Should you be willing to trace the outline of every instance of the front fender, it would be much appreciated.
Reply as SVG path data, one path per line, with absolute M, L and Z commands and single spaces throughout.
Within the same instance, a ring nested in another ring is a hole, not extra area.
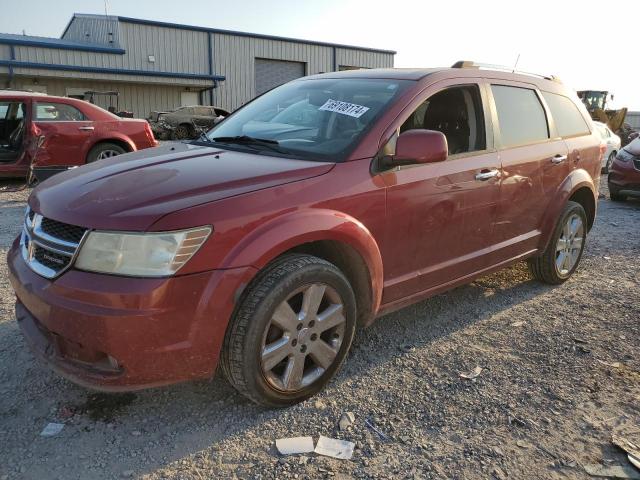
M 598 191 L 590 174 L 585 169 L 576 169 L 570 173 L 560 185 L 557 190 L 553 198 L 549 203 L 549 207 L 546 212 L 541 225 L 541 242 L 539 248 L 541 253 L 545 250 L 550 240 L 559 217 L 567 202 L 575 192 L 584 187 L 588 187 L 594 197 L 594 204 L 597 206 Z
M 280 216 L 260 226 L 247 235 L 231 249 L 222 262 L 221 268 L 234 268 L 238 266 L 252 266 L 259 270 L 279 255 L 297 246 L 316 241 L 336 241 L 350 246 L 361 256 L 368 269 L 371 281 L 372 293 L 372 313 L 378 310 L 382 297 L 383 275 L 383 267 L 381 255 L 377 243 L 367 228 L 355 218 L 337 211 L 326 209 L 303 209 Z

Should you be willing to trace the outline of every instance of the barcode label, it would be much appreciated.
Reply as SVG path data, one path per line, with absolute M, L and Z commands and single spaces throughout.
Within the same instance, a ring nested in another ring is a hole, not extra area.
M 369 110 L 369 107 L 331 99 L 329 99 L 318 109 L 320 110 L 334 112 L 350 116 L 355 118 L 359 118 Z

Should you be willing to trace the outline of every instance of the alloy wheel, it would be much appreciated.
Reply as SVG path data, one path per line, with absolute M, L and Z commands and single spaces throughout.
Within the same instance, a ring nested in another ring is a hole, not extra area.
M 276 389 L 285 392 L 298 391 L 316 381 L 336 360 L 345 335 L 346 321 L 343 302 L 338 293 L 331 286 L 321 283 L 314 283 L 295 290 L 275 309 L 263 335 L 261 354 L 261 368 L 265 379 Z
M 100 152 L 98 156 L 97 155 L 97 160 L 100 160 L 113 157 L 118 155 L 121 153 L 115 150 L 108 149 Z
M 570 273 L 576 264 L 580 256 L 583 247 L 584 239 L 584 225 L 580 216 L 574 213 L 568 217 L 563 227 L 559 238 L 556 245 L 556 259 L 555 264 L 558 275 L 565 277 Z

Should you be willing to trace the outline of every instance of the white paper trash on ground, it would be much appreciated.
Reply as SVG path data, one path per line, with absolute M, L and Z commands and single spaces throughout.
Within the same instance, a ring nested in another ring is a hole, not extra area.
M 51 437 L 57 435 L 61 432 L 64 427 L 64 424 L 58 423 L 48 423 L 45 428 L 41 431 L 40 436 L 45 437 Z
M 351 459 L 354 450 L 355 444 L 352 442 L 328 438 L 329 437 L 320 436 L 315 449 L 315 453 L 339 459 Z
M 310 453 L 314 451 L 314 445 L 313 438 L 309 436 L 304 437 L 295 437 L 279 439 L 276 439 L 276 448 L 281 455 L 286 455 L 304 453 Z

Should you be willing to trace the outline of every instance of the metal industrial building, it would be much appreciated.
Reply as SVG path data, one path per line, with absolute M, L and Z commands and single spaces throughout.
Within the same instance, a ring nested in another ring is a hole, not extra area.
M 215 105 L 231 111 L 272 87 L 301 76 L 350 68 L 393 67 L 394 51 L 374 49 L 176 24 L 115 16 L 74 14 L 60 39 L 0 33 L 0 87 L 35 90 L 55 95 L 82 97 L 87 90 L 118 91 L 120 108 L 132 111 L 136 117 L 146 117 L 152 110 L 168 110 L 183 105 Z M 106 99 L 97 99 L 100 105 Z

